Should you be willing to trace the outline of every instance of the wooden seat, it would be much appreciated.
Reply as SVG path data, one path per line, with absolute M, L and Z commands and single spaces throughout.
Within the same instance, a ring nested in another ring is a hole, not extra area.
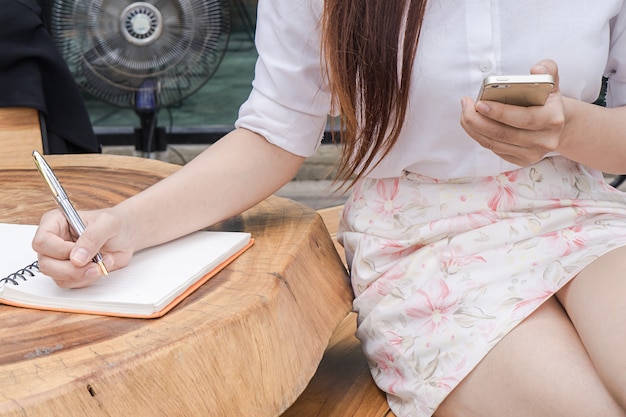
M 340 256 L 343 261 L 344 265 L 348 266 L 347 265 L 343 248 L 337 240 L 337 236 L 340 220 L 341 213 L 343 209 L 343 205 L 339 205 L 341 206 L 336 206 L 317 210 L 318 213 L 322 218 L 328 230 L 336 249 Z
M 31 155 L 33 150 L 37 150 L 43 154 L 43 145 L 39 113 L 36 109 L 30 108 L 0 108 L 0 169 L 7 168 L 35 168 Z
M 291 407 L 280 416 L 283 417 L 395 417 L 389 408 L 384 394 L 375 384 L 370 373 L 366 359 L 362 352 L 359 341 L 354 335 L 356 328 L 356 313 L 349 313 L 337 329 L 335 330 L 316 373 L 303 393 Z M 338 251 L 345 263 L 345 258 L 343 249 L 336 239 L 342 206 L 318 210 L 326 225 Z

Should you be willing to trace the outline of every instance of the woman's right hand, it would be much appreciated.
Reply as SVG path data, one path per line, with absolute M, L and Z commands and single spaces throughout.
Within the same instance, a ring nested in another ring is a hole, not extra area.
M 68 223 L 60 210 L 55 210 L 45 213 L 42 217 L 32 243 L 33 248 L 38 254 L 38 261 L 40 270 L 53 279 L 60 288 L 79 288 L 89 286 L 100 278 L 103 274 L 97 264 L 91 261 L 98 251 L 102 254 L 105 267 L 109 272 L 126 266 L 129 262 L 134 252 L 126 215 L 118 207 L 104 210 L 80 212 L 86 227 L 84 233 L 79 237 L 73 235 Z

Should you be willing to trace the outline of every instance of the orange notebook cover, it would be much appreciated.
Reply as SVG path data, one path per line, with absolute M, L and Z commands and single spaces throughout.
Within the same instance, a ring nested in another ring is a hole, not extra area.
M 87 288 L 79 289 L 60 289 L 51 279 L 30 266 L 37 257 L 30 245 L 37 226 L 26 225 L 0 224 L 0 253 L 4 254 L 0 262 L 0 302 L 12 306 L 46 310 L 138 318 L 155 318 L 163 316 L 208 280 L 247 250 L 254 242 L 249 233 L 239 232 L 197 232 L 164 244 L 137 252 L 127 267 L 110 272 L 110 279 L 103 278 Z

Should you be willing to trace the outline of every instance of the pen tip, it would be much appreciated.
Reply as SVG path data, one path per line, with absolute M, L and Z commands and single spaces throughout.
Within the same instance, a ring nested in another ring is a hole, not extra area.
M 99 262 L 97 262 L 100 268 L 102 273 L 107 279 L 110 278 L 109 275 L 108 271 L 103 262 L 101 261 Z

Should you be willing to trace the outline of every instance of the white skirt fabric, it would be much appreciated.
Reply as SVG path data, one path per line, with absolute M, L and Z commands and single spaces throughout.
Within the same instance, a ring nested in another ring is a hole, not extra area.
M 549 157 L 531 166 L 492 177 L 440 181 L 411 173 L 399 178 L 360 180 L 345 206 L 338 237 L 346 250 L 355 295 L 354 308 L 359 317 L 357 333 L 377 384 L 386 393 L 391 408 L 398 417 L 430 417 L 439 405 L 457 385 L 505 335 L 562 287 L 583 268 L 599 256 L 626 243 L 626 195 L 605 183 L 601 174 L 561 157 Z

